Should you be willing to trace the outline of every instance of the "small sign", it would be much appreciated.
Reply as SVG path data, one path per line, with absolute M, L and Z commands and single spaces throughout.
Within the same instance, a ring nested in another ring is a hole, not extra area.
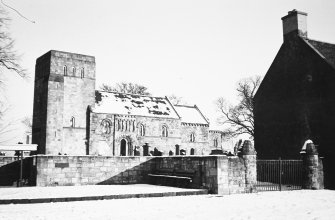
M 55 167 L 58 168 L 64 168 L 69 167 L 69 163 L 55 163 Z

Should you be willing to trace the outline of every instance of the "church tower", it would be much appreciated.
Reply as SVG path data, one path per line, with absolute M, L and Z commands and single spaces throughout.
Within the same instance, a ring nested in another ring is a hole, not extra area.
M 38 154 L 49 154 L 86 155 L 86 128 L 87 110 L 89 105 L 93 106 L 95 102 L 95 58 L 90 56 L 51 50 L 37 59 L 35 68 L 34 104 L 33 117 L 33 133 L 32 142 L 38 145 Z

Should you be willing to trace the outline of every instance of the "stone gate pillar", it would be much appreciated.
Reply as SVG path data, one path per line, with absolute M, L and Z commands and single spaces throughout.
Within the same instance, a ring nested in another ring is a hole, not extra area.
M 302 153 L 303 161 L 303 183 L 302 187 L 305 189 L 322 189 L 324 188 L 323 177 L 323 169 L 322 160 L 319 158 L 318 153 L 316 146 L 312 143 L 308 143 L 306 146 L 306 152 Z
M 253 145 L 251 141 L 247 140 L 245 140 L 243 144 L 242 149 L 241 155 L 244 161 L 245 167 L 246 168 L 245 173 L 245 192 L 254 192 L 256 191 L 257 173 L 257 169 L 256 165 L 257 159 L 257 154 Z

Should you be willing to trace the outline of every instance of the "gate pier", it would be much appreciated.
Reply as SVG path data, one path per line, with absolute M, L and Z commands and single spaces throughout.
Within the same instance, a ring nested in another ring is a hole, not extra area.
M 323 166 L 321 158 L 319 158 L 318 153 L 316 146 L 312 143 L 308 143 L 306 146 L 306 152 L 300 153 L 302 154 L 303 162 L 303 183 L 302 187 L 305 189 L 324 189 L 324 183 Z

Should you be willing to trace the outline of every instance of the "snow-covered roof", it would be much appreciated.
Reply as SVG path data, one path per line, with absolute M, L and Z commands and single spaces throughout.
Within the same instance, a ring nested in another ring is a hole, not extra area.
M 181 117 L 181 121 L 184 123 L 200 124 L 204 124 L 208 125 L 209 123 L 200 111 L 196 105 L 194 106 L 179 105 L 175 105 L 175 110 L 179 113 L 177 114 Z
M 92 108 L 92 111 L 96 113 L 100 113 L 121 114 L 130 115 L 147 116 L 169 118 L 180 118 L 176 112 L 171 104 L 166 97 L 160 97 L 144 96 L 131 94 L 112 92 L 96 91 L 96 102 L 95 107 Z

